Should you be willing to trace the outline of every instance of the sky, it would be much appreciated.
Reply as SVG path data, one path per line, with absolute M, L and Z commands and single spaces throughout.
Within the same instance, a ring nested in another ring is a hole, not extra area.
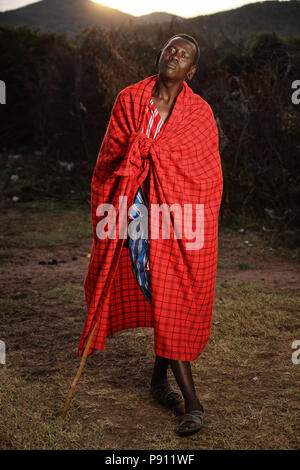
M 259 0 L 201 0 L 186 0 L 174 2 L 174 0 L 151 0 L 151 2 L 143 2 L 140 0 L 89 0 L 103 5 L 111 7 L 136 16 L 150 13 L 154 11 L 163 11 L 175 14 L 184 17 L 191 17 L 204 14 L 208 14 L 239 7 L 246 4 L 255 3 Z M 41 0 L 0 0 L 0 11 L 4 11 L 22 7 L 39 1 Z

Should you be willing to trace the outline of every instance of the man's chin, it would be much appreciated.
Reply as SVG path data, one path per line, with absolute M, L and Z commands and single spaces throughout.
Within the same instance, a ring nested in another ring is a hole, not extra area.
M 180 79 L 177 75 L 178 71 L 176 69 L 168 68 L 170 67 L 165 67 L 161 69 L 159 73 L 160 76 L 163 77 L 169 78 L 176 79 L 176 81 L 179 81 Z

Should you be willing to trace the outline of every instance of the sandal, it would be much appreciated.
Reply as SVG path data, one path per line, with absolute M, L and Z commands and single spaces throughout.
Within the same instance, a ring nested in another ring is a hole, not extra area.
M 180 424 L 178 430 L 177 428 L 177 433 L 181 436 L 186 436 L 191 435 L 199 431 L 203 424 L 205 413 L 203 408 L 201 404 L 202 410 L 194 410 L 188 413 L 185 413 L 182 421 Z M 195 424 L 192 428 L 188 428 L 188 424 L 192 423 Z
M 157 384 L 152 386 L 150 383 L 150 391 L 152 395 L 156 400 L 163 405 L 172 407 L 178 405 L 182 400 L 182 396 L 172 388 L 170 384 Z

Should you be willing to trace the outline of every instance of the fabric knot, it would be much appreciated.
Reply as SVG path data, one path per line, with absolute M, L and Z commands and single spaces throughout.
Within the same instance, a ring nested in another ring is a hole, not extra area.
M 150 149 L 154 141 L 154 139 L 148 137 L 144 134 L 140 132 L 133 132 L 129 138 L 127 150 L 123 160 L 118 170 L 113 174 L 119 176 L 136 176 L 139 171 L 144 169 L 144 160 L 149 160 L 150 156 Z
M 140 156 L 145 159 L 150 158 L 150 154 L 149 151 L 154 141 L 152 138 L 148 138 L 146 135 L 142 134 L 140 134 L 139 138 L 139 142 Z

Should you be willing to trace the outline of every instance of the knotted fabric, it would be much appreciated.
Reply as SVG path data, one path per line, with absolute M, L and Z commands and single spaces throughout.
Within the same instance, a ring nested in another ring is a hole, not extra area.
M 128 149 L 123 160 L 119 169 L 114 172 L 114 176 L 128 176 L 135 177 L 139 170 L 144 169 L 147 173 L 149 168 L 148 164 L 145 164 L 144 160 L 151 158 L 150 151 L 154 140 L 148 137 L 141 132 L 133 132 L 129 139 L 128 145 Z
M 140 327 L 152 327 L 154 331 L 154 351 L 156 355 L 175 360 L 194 360 L 200 355 L 210 335 L 217 262 L 218 230 L 218 218 L 222 195 L 223 183 L 216 122 L 211 107 L 184 82 L 176 98 L 169 116 L 160 129 L 155 141 L 142 134 L 146 110 L 158 75 L 153 75 L 122 90 L 117 96 L 95 166 L 91 188 L 91 210 L 93 225 L 93 241 L 90 260 L 84 284 L 87 309 L 87 317 L 78 349 L 78 355 L 82 356 L 87 339 L 95 324 L 99 320 L 90 348 L 89 355 L 96 349 L 105 350 L 107 338 L 122 330 Z M 128 249 L 123 248 L 126 235 L 120 228 L 128 214 L 127 210 L 133 203 L 135 195 L 147 176 L 149 180 L 149 228 L 152 301 L 150 305 L 141 292 L 132 273 Z M 112 205 L 117 237 L 99 238 L 97 228 L 102 221 L 104 204 Z M 162 212 L 166 217 L 165 228 L 161 225 Z M 126 198 L 127 208 L 121 205 Z M 158 207 L 161 211 L 158 218 L 156 211 Z M 163 232 L 169 230 L 166 236 Z

